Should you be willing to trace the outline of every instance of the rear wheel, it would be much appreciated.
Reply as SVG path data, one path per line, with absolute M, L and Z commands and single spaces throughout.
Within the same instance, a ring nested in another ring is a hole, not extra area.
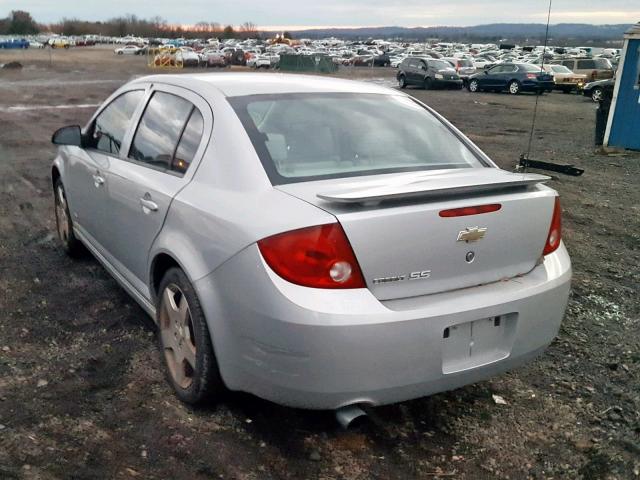
M 479 84 L 478 80 L 474 79 L 473 79 L 469 82 L 468 86 L 468 90 L 473 93 L 475 93 L 479 91 Z
M 56 225 L 57 234 L 62 247 L 69 256 L 76 257 L 84 253 L 84 248 L 82 244 L 76 237 L 73 230 L 73 224 L 69 211 L 66 193 L 60 178 L 55 181 L 54 188 L 54 201 Z
M 431 77 L 426 77 L 424 80 L 423 84 L 423 88 L 426 90 L 430 90 L 433 86 L 433 79 L 432 81 Z
M 398 78 L 399 86 L 401 89 L 405 89 L 407 87 L 406 78 L 404 75 L 400 75 L 399 80 Z
M 178 268 L 170 268 L 165 275 L 158 290 L 157 313 L 160 346 L 167 368 L 167 377 L 181 401 L 191 404 L 199 404 L 219 398 L 225 390 L 219 371 L 205 317 L 194 289 L 184 272 Z
M 516 95 L 520 93 L 521 87 L 520 89 L 520 84 L 518 81 L 514 80 L 509 83 L 508 88 L 510 94 Z

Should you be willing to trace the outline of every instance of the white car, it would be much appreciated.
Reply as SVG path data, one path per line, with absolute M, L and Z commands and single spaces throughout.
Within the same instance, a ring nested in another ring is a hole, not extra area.
M 133 45 L 127 45 L 127 46 L 115 49 L 114 52 L 115 53 L 119 55 L 133 55 L 137 54 L 140 50 L 140 47 Z
M 492 62 L 489 60 L 485 58 L 480 58 L 476 57 L 471 60 L 475 69 L 476 68 L 478 70 L 482 70 L 489 67 L 489 66 L 493 65 L 498 62 Z
M 406 57 L 407 56 L 398 56 L 396 57 L 391 57 L 390 60 L 390 66 L 393 68 L 398 68 L 399 66 Z
M 251 66 L 256 69 L 261 68 L 269 68 L 273 67 L 277 65 L 279 61 L 279 55 L 259 55 L 254 58 Z M 248 61 L 247 64 L 249 66 Z
M 181 56 L 184 67 L 197 67 L 203 62 L 203 58 L 191 47 L 180 47 L 176 55 Z
M 84 244 L 157 323 L 159 340 L 173 388 L 184 402 L 200 403 L 221 397 L 227 389 L 249 392 L 281 404 L 314 409 L 340 409 L 359 404 L 378 405 L 408 400 L 476 382 L 530 361 L 550 344 L 558 332 L 568 299 L 571 275 L 570 258 L 561 239 L 561 210 L 557 192 L 545 185 L 549 176 L 503 171 L 463 134 L 431 108 L 400 91 L 368 83 L 304 75 L 216 74 L 198 73 L 137 78 L 123 86 L 100 107 L 83 130 L 78 125 L 58 129 L 52 141 L 61 146 L 51 168 L 57 229 L 62 248 L 74 255 Z

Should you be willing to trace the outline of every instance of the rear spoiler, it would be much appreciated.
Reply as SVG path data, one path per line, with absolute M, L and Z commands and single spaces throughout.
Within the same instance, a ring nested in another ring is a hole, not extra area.
M 422 173 L 389 178 L 387 182 L 379 181 L 356 185 L 333 192 L 326 192 L 318 193 L 317 197 L 328 202 L 341 203 L 363 203 L 402 199 L 450 196 L 477 193 L 529 186 L 549 181 L 551 177 L 539 174 L 519 173 L 514 173 L 494 168 L 484 169 L 467 169 L 455 171 Z

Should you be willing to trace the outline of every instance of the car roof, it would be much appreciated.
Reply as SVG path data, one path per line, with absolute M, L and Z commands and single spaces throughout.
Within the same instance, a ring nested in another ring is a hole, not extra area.
M 152 75 L 133 80 L 135 82 L 151 82 L 168 84 L 190 89 L 203 95 L 208 89 L 213 89 L 227 97 L 261 94 L 304 93 L 369 93 L 391 95 L 399 95 L 398 91 L 371 83 L 353 81 L 344 79 L 323 77 L 312 75 L 269 73 L 192 73 L 184 74 Z

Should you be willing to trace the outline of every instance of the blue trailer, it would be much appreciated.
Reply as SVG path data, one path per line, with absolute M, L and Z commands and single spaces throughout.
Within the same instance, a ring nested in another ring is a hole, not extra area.
M 608 147 L 614 147 L 635 150 L 640 150 L 640 22 L 624 34 L 624 45 L 619 65 L 605 134 L 604 145 Z

